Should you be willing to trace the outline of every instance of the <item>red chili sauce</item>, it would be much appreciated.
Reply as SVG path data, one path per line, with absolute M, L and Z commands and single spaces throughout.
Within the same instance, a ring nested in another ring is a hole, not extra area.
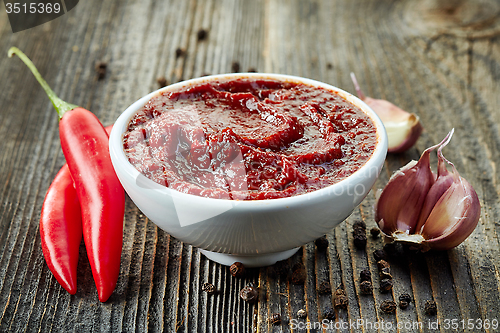
M 367 115 L 333 91 L 298 83 L 261 79 L 234 79 L 225 81 L 216 81 L 190 86 L 152 98 L 131 120 L 123 139 L 124 149 L 129 160 L 142 174 L 160 184 L 181 192 L 211 198 L 242 200 L 256 200 L 289 197 L 317 190 L 338 182 L 357 171 L 372 156 L 377 140 L 376 130 L 373 123 Z

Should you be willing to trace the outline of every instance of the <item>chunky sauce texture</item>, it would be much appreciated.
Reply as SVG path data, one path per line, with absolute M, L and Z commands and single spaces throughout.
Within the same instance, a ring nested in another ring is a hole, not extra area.
M 371 119 L 359 109 L 332 91 L 303 84 L 262 79 L 234 79 L 226 81 L 216 81 L 187 87 L 177 91 L 164 93 L 150 100 L 131 120 L 123 139 L 124 149 L 129 160 L 142 174 L 158 183 L 184 193 L 213 198 L 240 200 L 260 200 L 294 196 L 320 189 L 340 181 L 358 170 L 372 155 L 377 141 L 376 131 Z

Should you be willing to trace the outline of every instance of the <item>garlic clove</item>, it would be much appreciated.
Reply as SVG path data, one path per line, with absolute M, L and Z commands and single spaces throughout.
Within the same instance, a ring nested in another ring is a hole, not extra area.
M 427 193 L 436 179 L 430 168 L 429 150 L 426 150 L 418 161 L 412 161 L 395 173 L 390 179 L 388 183 L 380 195 L 375 206 L 375 219 L 379 226 L 382 232 L 389 236 L 398 231 L 405 233 L 413 233 L 417 224 L 419 213 L 424 202 Z
M 419 117 L 415 113 L 410 113 L 385 100 L 375 99 L 364 95 L 353 72 L 351 74 L 351 78 L 355 86 L 359 98 L 372 108 L 382 121 L 386 130 L 388 137 L 388 152 L 393 153 L 403 152 L 412 147 L 417 141 L 423 130 Z
M 454 165 L 443 156 L 442 150 L 450 141 L 454 131 L 453 129 L 442 142 L 425 150 L 418 162 L 412 161 L 393 175 L 386 186 L 379 195 L 375 208 L 375 218 L 381 230 L 392 240 L 418 246 L 423 252 L 431 249 L 442 250 L 451 249 L 465 240 L 474 230 L 479 220 L 480 212 L 480 205 L 478 197 L 470 183 L 460 176 Z M 438 158 L 438 168 L 437 175 L 430 170 L 430 152 L 437 148 Z M 451 166 L 451 172 L 447 168 L 447 164 Z
M 459 182 L 455 182 L 443 195 L 439 200 L 429 216 L 422 230 L 422 236 L 426 239 L 425 243 L 426 247 L 437 250 L 447 250 L 455 247 L 464 241 L 474 230 L 479 220 L 480 214 L 480 204 L 477 194 L 470 184 L 463 178 L 459 176 Z
M 453 129 L 448 135 L 448 139 L 438 148 L 438 179 L 429 192 L 428 198 L 437 194 L 431 193 L 434 188 L 436 188 L 435 192 L 443 191 L 443 193 L 435 203 L 432 208 L 431 212 L 426 217 L 423 210 L 417 228 L 421 227 L 420 232 L 426 240 L 426 245 L 430 248 L 444 250 L 452 248 L 464 241 L 474 230 L 478 222 L 480 215 L 480 204 L 477 194 L 468 181 L 461 177 L 453 164 L 444 157 L 442 150 L 449 142 L 453 134 Z M 446 163 L 451 165 L 452 172 L 449 172 L 446 168 Z
M 380 195 L 375 206 L 375 220 L 378 224 L 382 232 L 390 236 L 396 232 L 410 234 L 415 233 L 419 219 L 420 213 L 424 204 L 429 191 L 436 181 L 436 175 L 431 171 L 430 164 L 430 152 L 448 143 L 453 132 L 452 130 L 439 144 L 427 148 L 422 154 L 418 162 L 412 161 L 402 168 L 394 173 Z
M 442 149 L 449 143 L 455 130 L 453 128 L 439 145 L 438 152 L 438 170 L 436 182 L 432 186 L 426 196 L 415 231 L 420 232 L 435 205 L 441 197 L 454 182 L 460 177 L 457 172 L 450 173 L 446 167 L 446 162 L 452 165 L 454 170 L 454 165 L 445 159 L 442 153 Z

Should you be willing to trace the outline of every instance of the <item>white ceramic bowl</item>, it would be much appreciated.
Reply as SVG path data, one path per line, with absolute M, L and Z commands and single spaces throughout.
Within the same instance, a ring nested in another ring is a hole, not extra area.
M 239 261 L 248 266 L 265 266 L 287 258 L 294 254 L 300 246 L 327 233 L 350 215 L 370 191 L 383 165 L 387 150 L 387 137 L 383 124 L 376 114 L 364 103 L 356 97 L 331 85 L 308 79 L 291 76 L 271 74 L 245 73 L 208 76 L 182 82 L 168 86 L 151 93 L 135 102 L 120 115 L 115 124 L 110 135 L 110 150 L 112 162 L 117 174 L 127 193 L 141 211 L 160 228 L 182 241 L 199 248 L 208 258 L 226 265 Z M 122 140 L 129 121 L 149 100 L 163 92 L 212 80 L 228 78 L 264 78 L 303 83 L 309 85 L 326 88 L 339 94 L 365 112 L 375 124 L 378 140 L 372 156 L 361 168 L 345 179 L 335 184 L 316 191 L 292 197 L 268 200 L 240 201 L 206 198 L 179 192 L 155 183 L 141 174 L 128 160 L 124 152 Z

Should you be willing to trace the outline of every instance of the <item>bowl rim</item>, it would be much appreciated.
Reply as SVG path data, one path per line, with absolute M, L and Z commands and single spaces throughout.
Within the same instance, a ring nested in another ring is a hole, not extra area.
M 353 182 L 357 185 L 369 169 L 377 171 L 376 178 L 384 163 L 387 152 L 388 140 L 385 128 L 380 118 L 369 106 L 356 96 L 337 87 L 320 81 L 292 75 L 269 73 L 231 73 L 205 76 L 191 79 L 169 85 L 156 90 L 140 98 L 125 109 L 118 117 L 109 136 L 109 146 L 110 154 L 128 175 L 136 179 L 142 174 L 128 161 L 123 148 L 123 137 L 127 126 L 133 115 L 137 112 L 151 99 L 163 93 L 185 87 L 216 80 L 221 80 L 245 78 L 270 79 L 300 83 L 330 90 L 338 94 L 349 102 L 360 108 L 374 123 L 377 136 L 377 142 L 370 158 L 357 170 L 347 177 L 336 183 L 314 191 L 288 197 L 271 199 L 255 200 L 236 200 L 209 198 L 180 192 L 156 183 L 144 176 L 145 180 L 157 185 L 147 189 L 172 196 L 192 197 L 196 202 L 200 200 L 212 205 L 232 203 L 245 208 L 256 208 L 264 206 L 268 208 L 286 208 L 292 205 L 315 200 L 324 197 L 328 197 L 332 191 L 336 194 L 336 189 L 343 188 Z M 115 162 L 112 157 L 113 166 L 116 170 Z

